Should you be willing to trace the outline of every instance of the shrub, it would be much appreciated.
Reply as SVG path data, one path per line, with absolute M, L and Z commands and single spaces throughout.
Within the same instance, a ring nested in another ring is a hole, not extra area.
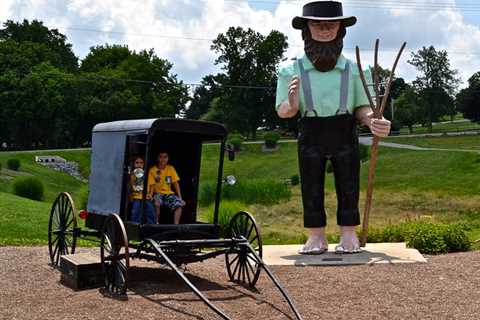
M 427 223 L 419 223 L 411 226 L 411 228 L 407 234 L 406 237 L 407 246 L 415 248 L 421 252 L 429 254 L 433 254 L 448 253 L 448 247 L 445 242 L 443 228 L 433 224 Z
M 471 246 L 471 242 L 466 234 L 467 226 L 460 224 L 449 225 L 420 222 L 414 222 L 388 226 L 383 229 L 373 229 L 369 231 L 368 242 L 407 242 L 407 245 L 416 249 L 423 253 L 430 254 L 437 254 L 451 252 L 465 251 L 469 250 Z
M 276 147 L 280 138 L 280 134 L 276 132 L 268 132 L 264 134 L 265 145 L 266 147 L 272 149 Z
M 244 138 L 242 135 L 238 134 L 231 134 L 228 139 L 227 142 L 228 144 L 232 145 L 235 151 L 240 151 L 242 148 L 243 143 L 245 139 Z
M 300 182 L 300 178 L 298 174 L 293 175 L 290 179 L 292 187 L 293 186 L 295 186 L 299 184 Z
M 23 177 L 15 179 L 13 186 L 14 194 L 19 196 L 35 200 L 42 201 L 44 194 L 44 188 L 42 182 L 38 178 L 32 177 Z
M 237 201 L 222 201 L 219 208 L 218 223 L 221 227 L 221 237 L 229 237 L 229 228 L 230 222 L 234 215 L 240 211 L 245 210 L 245 204 L 241 202 Z M 214 223 L 214 206 L 212 205 L 207 208 L 207 219 L 209 223 Z
M 391 130 L 392 132 L 396 132 L 401 130 L 402 126 L 401 122 L 397 120 L 392 120 L 391 125 Z
M 286 184 L 281 181 L 270 179 L 255 179 L 253 180 L 238 181 L 234 186 L 226 185 L 222 185 L 222 200 L 237 200 L 249 204 L 273 204 L 278 202 L 283 199 L 290 199 L 291 195 L 291 190 Z M 216 183 L 206 183 L 201 185 L 199 201 L 202 206 L 206 206 L 214 202 L 216 193 Z
M 472 243 L 465 232 L 466 228 L 460 224 L 450 225 L 445 226 L 444 235 L 444 239 L 448 248 L 448 252 L 453 252 L 468 251 L 470 248 Z
M 8 169 L 16 171 L 18 171 L 20 167 L 20 160 L 18 159 L 8 159 L 7 161 L 7 165 Z

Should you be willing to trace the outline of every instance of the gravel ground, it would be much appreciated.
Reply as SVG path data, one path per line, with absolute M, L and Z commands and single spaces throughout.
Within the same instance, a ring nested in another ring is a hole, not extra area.
M 312 319 L 480 319 L 480 251 L 442 256 L 428 257 L 428 264 L 402 265 L 384 265 L 337 267 L 271 267 L 292 296 L 305 320 Z M 48 266 L 47 249 L 43 247 L 0 247 L 0 319 L 150 319 L 219 319 L 180 282 L 171 271 L 154 263 L 134 262 L 131 272 L 131 287 L 126 301 L 115 300 L 102 295 L 99 289 L 85 290 L 76 292 L 59 284 L 59 272 Z M 223 257 L 187 266 L 189 277 L 216 305 L 224 310 L 234 319 L 293 319 L 290 315 L 288 308 L 264 274 L 257 285 L 259 292 L 253 292 L 227 282 Z

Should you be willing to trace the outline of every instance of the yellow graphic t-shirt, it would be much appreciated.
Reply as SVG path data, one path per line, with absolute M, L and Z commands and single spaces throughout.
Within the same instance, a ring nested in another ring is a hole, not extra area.
M 130 194 L 131 200 L 141 200 L 143 197 L 143 183 L 144 179 L 142 178 L 138 178 L 132 173 L 130 177 Z
M 161 171 L 156 165 L 149 169 L 148 182 L 149 188 L 153 186 L 153 193 L 159 193 L 168 195 L 170 194 L 174 194 L 171 187 L 172 183 L 180 181 L 180 179 L 174 167 L 170 165 L 166 165 L 166 167 Z

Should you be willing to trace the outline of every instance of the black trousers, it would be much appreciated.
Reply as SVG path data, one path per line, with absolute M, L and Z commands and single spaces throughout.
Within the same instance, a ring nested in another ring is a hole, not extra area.
M 337 198 L 337 224 L 341 226 L 356 226 L 360 224 L 360 214 L 358 209 L 360 164 L 358 137 L 356 132 L 355 119 L 350 114 L 332 117 L 320 118 L 314 117 L 301 119 L 299 123 L 298 151 L 304 212 L 304 227 L 309 228 L 325 227 L 327 223 L 326 213 L 324 205 L 324 189 L 325 175 L 327 160 L 331 161 L 334 175 Z

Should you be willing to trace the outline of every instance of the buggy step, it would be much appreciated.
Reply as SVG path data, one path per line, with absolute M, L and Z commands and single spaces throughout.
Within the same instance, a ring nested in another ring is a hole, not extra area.
M 88 253 L 77 253 L 79 254 L 62 255 L 60 259 L 61 283 L 75 290 L 94 288 L 101 287 L 104 281 L 104 277 L 99 257 Z

